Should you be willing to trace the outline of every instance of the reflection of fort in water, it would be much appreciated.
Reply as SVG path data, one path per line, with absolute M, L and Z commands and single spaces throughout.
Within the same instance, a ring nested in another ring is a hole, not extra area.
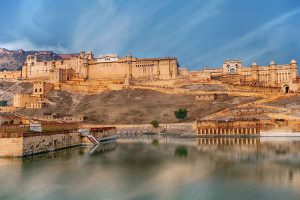
M 202 152 L 218 152 L 223 153 L 221 152 L 228 153 L 243 153 L 258 154 L 261 156 L 267 156 L 271 159 L 276 158 L 282 159 L 291 158 L 298 162 L 299 162 L 300 158 L 300 141 L 290 139 L 274 140 L 270 139 L 252 138 L 197 138 L 197 143 L 198 149 Z
M 218 167 L 223 171 L 234 172 L 234 176 L 238 178 L 242 177 L 246 180 L 257 181 L 268 183 L 269 182 L 283 186 L 299 188 L 300 184 L 300 141 L 298 140 L 285 138 L 274 140 L 276 139 L 254 138 L 197 138 L 197 147 L 198 151 L 204 154 L 209 154 L 213 158 L 218 160 Z M 255 169 L 250 170 L 249 166 L 252 164 L 258 165 Z M 246 173 L 241 173 L 237 169 L 248 172 Z M 241 166 L 241 160 L 245 161 Z M 223 166 L 221 160 L 223 160 Z
M 260 139 L 258 138 L 197 138 L 197 142 L 198 148 L 201 152 L 220 152 L 238 153 L 255 154 L 259 152 L 260 143 Z
M 259 144 L 260 140 L 259 138 L 197 138 L 197 144 L 200 145 L 255 145 Z

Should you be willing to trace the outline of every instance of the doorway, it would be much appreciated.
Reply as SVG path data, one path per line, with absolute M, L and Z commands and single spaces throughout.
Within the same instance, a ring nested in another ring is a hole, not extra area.
M 289 93 L 289 86 L 285 86 L 284 88 L 284 92 L 285 94 Z

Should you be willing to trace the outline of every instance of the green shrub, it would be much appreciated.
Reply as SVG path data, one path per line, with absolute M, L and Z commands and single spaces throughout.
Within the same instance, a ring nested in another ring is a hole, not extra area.
M 7 101 L 5 100 L 1 100 L 0 102 L 0 106 L 7 106 Z
M 176 118 L 180 120 L 184 120 L 186 118 L 188 110 L 187 112 L 187 109 L 184 109 L 180 108 L 179 110 L 174 112 Z
M 151 120 L 151 125 L 155 128 L 159 127 L 159 122 L 157 120 L 153 120 L 152 122 Z

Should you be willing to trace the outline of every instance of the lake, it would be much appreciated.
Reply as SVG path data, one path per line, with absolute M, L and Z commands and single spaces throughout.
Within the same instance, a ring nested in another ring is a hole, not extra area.
M 52 153 L 20 159 L 0 159 L 0 199 L 11 200 L 20 199 L 41 200 L 91 200 L 98 199 L 113 200 L 139 199 L 148 200 L 152 199 L 165 200 L 176 199 L 219 200 L 238 200 L 242 199 L 257 200 L 262 199 L 267 200 L 300 199 L 300 140 L 284 138 L 271 139 L 180 139 L 167 137 L 156 140 L 148 138 L 130 138 L 120 139 L 115 143 L 109 143 L 97 148 L 83 147 L 62 150 Z

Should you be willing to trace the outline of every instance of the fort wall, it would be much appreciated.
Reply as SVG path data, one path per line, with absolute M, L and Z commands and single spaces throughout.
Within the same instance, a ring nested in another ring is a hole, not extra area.
M 81 145 L 81 141 L 82 142 L 80 133 L 74 132 L 64 131 L 60 131 L 61 133 L 57 132 L 51 133 L 39 133 L 35 135 L 26 135 L 23 140 L 23 156 L 34 155 L 32 154 L 42 153 L 69 147 Z
M 23 154 L 23 137 L 15 137 L 3 138 L 0 134 L 0 157 L 21 157 Z
M 34 103 L 37 103 L 40 99 L 39 97 L 33 96 L 30 94 L 15 94 L 14 97 L 13 102 L 13 106 L 17 108 L 22 108 L 26 107 L 26 105 Z
M 44 153 L 66 148 L 74 147 L 75 146 L 91 144 L 89 140 L 76 130 L 61 130 L 59 131 L 31 132 L 8 133 L 0 132 L 0 157 L 19 157 L 32 155 L 40 153 Z M 94 137 L 99 138 L 117 133 L 115 127 L 103 127 L 101 128 L 91 129 L 91 133 Z
M 21 71 L 4 71 L 0 72 L 0 79 L 16 79 L 21 78 Z
M 101 58 L 94 58 L 92 52 L 81 52 L 79 56 L 68 59 L 57 61 L 39 61 L 38 55 L 28 56 L 26 61 L 22 69 L 22 78 L 27 79 L 31 79 L 40 78 L 44 80 L 49 79 L 52 83 L 59 82 L 61 83 L 69 80 L 80 79 L 90 80 L 99 79 L 124 79 L 125 77 L 129 77 L 133 79 L 175 79 L 178 73 L 177 71 L 178 65 L 176 58 L 143 58 L 141 59 L 133 57 L 131 55 L 121 58 L 115 56 L 114 54 L 112 58 L 108 56 Z

